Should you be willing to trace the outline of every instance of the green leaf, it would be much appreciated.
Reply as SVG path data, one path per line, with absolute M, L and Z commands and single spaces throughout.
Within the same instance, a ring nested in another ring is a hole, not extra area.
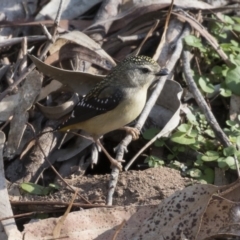
M 228 168 L 228 166 L 226 162 L 226 158 L 221 157 L 217 160 L 218 162 L 218 167 L 222 169 L 224 169 Z
M 155 156 L 151 156 L 153 155 L 149 156 L 143 161 L 146 163 L 148 163 L 149 167 L 155 167 L 153 168 L 158 167 L 164 165 L 165 163 L 164 161 Z
M 232 40 L 230 41 L 233 46 L 238 47 L 239 47 L 239 43 L 237 42 L 238 41 Z
M 154 143 L 155 146 L 158 147 L 163 147 L 165 145 L 165 141 L 161 138 L 162 139 L 157 139 Z
M 220 88 L 220 95 L 224 97 L 230 97 L 232 95 L 232 91 L 226 88 Z
M 208 129 L 203 132 L 210 137 L 215 138 L 215 135 L 213 131 L 214 130 Z
M 224 43 L 220 44 L 221 48 L 225 51 L 228 52 L 232 52 L 232 44 L 228 42 L 229 43 Z
M 23 183 L 21 184 L 20 185 L 21 189 L 22 189 L 27 192 L 33 195 L 43 195 L 41 196 L 48 195 L 51 191 L 52 189 L 49 187 L 44 187 L 37 184 L 31 183 Z
M 212 184 L 214 181 L 214 175 L 215 177 L 214 171 L 210 168 L 205 168 L 204 171 L 203 175 L 198 179 L 200 179 L 205 181 L 210 184 Z
M 207 93 L 213 93 L 214 91 L 215 90 L 213 85 L 212 85 L 207 77 L 201 76 L 198 80 L 198 82 L 202 90 Z
M 191 130 L 192 125 L 190 124 L 189 124 L 183 123 L 185 124 L 181 124 L 177 129 L 181 132 L 186 133 L 190 128 Z
M 176 156 L 172 154 L 168 154 L 167 159 L 169 160 L 173 160 Z
M 189 113 L 188 112 L 186 116 L 189 122 L 194 125 L 198 125 L 198 123 L 195 116 L 190 112 Z
M 230 156 L 225 159 L 226 163 L 229 167 L 231 169 L 235 170 L 236 168 L 235 161 L 233 157 Z
M 187 136 L 188 136 L 192 138 L 196 138 L 198 135 L 198 131 L 194 129 L 193 129 L 189 132 L 187 132 Z
M 181 152 L 185 152 L 186 148 L 185 146 L 179 146 L 178 151 Z
M 233 19 L 227 15 L 223 15 L 223 19 L 225 24 L 228 24 L 233 25 L 235 23 Z
M 149 167 L 152 167 L 153 169 L 154 165 L 154 161 L 151 160 L 149 161 L 148 162 Z
M 178 161 L 175 160 L 175 161 L 170 162 L 169 167 L 172 168 L 179 170 L 181 170 L 183 165 L 183 164 Z
M 215 66 L 211 69 L 211 73 L 215 75 L 219 75 L 222 76 L 222 67 L 217 65 Z
M 199 178 L 203 175 L 202 174 L 201 170 L 200 170 L 196 168 L 193 168 L 189 170 L 188 169 L 187 174 L 188 174 L 193 178 Z
M 150 160 L 150 156 L 147 156 L 144 161 L 144 163 L 148 163 Z
M 240 32 L 240 24 L 234 24 L 233 26 L 233 30 L 239 32 Z
M 228 89 L 230 89 L 232 92 L 233 93 L 237 95 L 240 95 L 240 77 L 239 79 L 240 73 L 240 66 L 236 66 L 234 69 L 230 69 L 227 74 L 225 81 L 226 84 Z
M 206 140 L 206 138 L 201 135 L 198 135 L 197 138 L 197 140 L 201 143 L 205 144 Z
M 240 146 L 240 137 L 239 135 L 236 139 L 236 143 L 239 148 Z
M 196 37 L 193 35 L 189 35 L 184 38 L 185 43 L 189 46 L 198 48 L 200 51 L 205 52 L 206 52 L 206 50 L 203 46 L 201 42 L 201 39 Z
M 229 135 L 228 137 L 230 142 L 232 143 L 236 143 L 236 137 L 232 135 Z
M 49 186 L 50 187 L 56 190 L 60 190 L 61 186 L 60 188 L 60 185 L 52 183 L 50 183 Z
M 183 145 L 188 145 L 193 144 L 197 141 L 193 138 L 191 138 L 187 136 L 186 135 L 185 133 L 177 132 L 175 132 L 171 137 L 171 139 L 172 141 Z
M 231 120 L 227 120 L 226 123 L 228 126 L 235 126 L 237 123 L 236 122 Z
M 144 139 L 149 140 L 150 140 L 159 133 L 160 130 L 157 128 L 149 128 L 151 129 L 147 129 L 142 135 Z
M 240 23 L 240 18 L 236 16 L 233 16 L 232 18 L 236 23 Z
M 197 167 L 201 167 L 203 165 L 203 161 L 201 159 L 201 155 L 199 155 L 198 154 L 197 159 L 194 163 L 194 166 Z
M 228 157 L 229 156 L 233 156 L 236 152 L 236 151 L 235 147 L 231 146 L 229 147 L 227 147 L 223 149 L 223 152 L 224 156 Z
M 209 162 L 210 161 L 214 161 L 218 159 L 219 157 L 219 153 L 215 151 L 207 151 L 201 158 L 201 160 Z

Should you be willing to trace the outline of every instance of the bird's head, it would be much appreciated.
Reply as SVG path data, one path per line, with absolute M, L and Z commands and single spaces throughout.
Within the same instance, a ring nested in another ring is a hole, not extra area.
M 141 86 L 149 87 L 159 76 L 163 76 L 168 74 L 167 70 L 165 69 L 161 69 L 157 62 L 152 59 L 152 58 L 145 56 L 130 56 L 132 57 L 128 57 L 121 62 L 113 69 L 109 75 L 109 77 L 115 79 L 125 85 L 126 84 L 132 87 Z

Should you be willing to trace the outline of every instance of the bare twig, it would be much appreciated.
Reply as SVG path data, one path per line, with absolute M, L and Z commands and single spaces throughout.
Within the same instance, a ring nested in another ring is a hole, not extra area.
M 116 231 L 112 239 L 112 240 L 116 240 L 118 235 L 120 231 L 124 226 L 126 224 L 126 220 L 123 220 L 121 224 L 117 227 Z
M 169 23 L 172 10 L 173 6 L 174 0 L 172 0 L 171 3 L 170 8 L 169 8 L 165 24 L 163 34 L 159 45 L 158 46 L 158 47 L 153 57 L 154 60 L 157 60 L 160 55 L 160 53 L 162 50 L 164 44 L 166 40 L 165 40 L 168 27 Z
M 154 31 L 157 27 L 160 21 L 160 20 L 157 19 L 154 23 L 150 30 L 149 30 L 147 34 L 139 46 L 132 54 L 133 55 L 138 55 L 142 48 L 145 43 L 148 39 L 153 33 Z
M 144 39 L 148 33 L 147 34 L 145 33 L 140 34 L 142 33 L 139 34 L 127 36 L 123 36 L 119 35 L 116 37 L 121 40 L 124 44 L 126 42 L 139 40 Z M 150 33 L 148 37 L 157 36 L 161 35 L 158 33 L 160 32 L 156 32 L 154 33 Z
M 42 24 L 40 24 L 42 28 L 43 32 L 49 41 L 53 42 L 52 36 L 49 32 L 46 26 Z
M 1 131 L 9 124 L 13 117 L 14 116 L 10 116 L 6 122 L 1 126 L 0 131 Z
M 52 30 L 52 34 L 53 40 L 51 41 L 55 42 L 56 39 L 55 39 L 57 31 L 57 30 L 60 20 L 62 12 L 62 8 L 64 0 L 60 0 L 59 6 L 58 9 L 54 23 L 54 26 Z
M 215 117 L 209 108 L 207 104 L 196 85 L 196 84 L 192 77 L 192 74 L 190 66 L 189 51 L 185 50 L 184 49 L 182 58 L 183 60 L 183 66 L 184 74 L 190 90 L 194 97 L 201 110 L 204 114 L 206 118 L 206 119 L 213 130 L 216 136 L 225 148 L 226 147 L 232 146 L 228 138 L 219 125 Z M 234 157 L 237 170 L 238 177 L 240 177 L 239 167 L 238 160 L 236 157 Z
M 41 36 L 35 35 L 37 36 L 30 36 L 22 37 L 18 37 L 6 40 L 4 40 L 0 41 L 0 48 L 5 47 L 11 46 L 15 44 L 21 43 L 24 37 L 25 38 L 26 38 L 28 42 L 41 41 L 47 40 L 47 37 L 45 36 L 39 35 Z
M 68 206 L 65 212 L 58 220 L 53 230 L 53 238 L 56 239 L 60 237 L 60 233 L 63 226 L 64 222 L 66 219 L 72 207 L 77 195 L 78 192 L 77 189 L 72 197 L 71 201 L 70 201 Z
M 10 201 L 11 205 L 16 206 L 22 206 L 35 205 L 40 206 L 38 205 L 45 206 L 43 205 L 50 206 L 65 207 L 69 205 L 69 202 L 55 201 Z M 108 206 L 97 204 L 89 204 L 77 203 L 73 203 L 73 206 L 77 207 L 88 208 L 112 208 L 112 206 Z
M 22 59 L 19 66 L 19 73 L 25 72 L 27 68 L 27 39 L 28 38 L 24 37 L 21 44 L 22 46 L 21 53 L 22 51 Z

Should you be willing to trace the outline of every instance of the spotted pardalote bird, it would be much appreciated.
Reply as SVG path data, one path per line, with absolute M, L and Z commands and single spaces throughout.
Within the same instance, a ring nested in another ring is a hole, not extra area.
M 168 74 L 166 69 L 160 71 L 160 66 L 152 58 L 144 56 L 132 56 L 125 59 L 112 69 L 110 73 L 89 92 L 86 96 L 82 97 L 72 112 L 71 116 L 60 127 L 60 131 L 66 131 L 70 129 L 81 129 L 89 133 L 93 138 L 101 147 L 112 163 L 120 169 L 121 165 L 118 161 L 112 158 L 106 151 L 100 143 L 99 138 L 103 135 L 109 132 L 123 127 L 137 118 L 143 109 L 146 102 L 148 87 L 160 76 L 166 75 Z

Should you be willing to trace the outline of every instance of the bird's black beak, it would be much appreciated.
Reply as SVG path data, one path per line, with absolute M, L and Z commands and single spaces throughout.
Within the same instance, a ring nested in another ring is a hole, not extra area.
M 157 76 L 165 76 L 169 74 L 169 72 L 167 68 L 165 68 L 161 69 L 158 73 L 154 74 Z

